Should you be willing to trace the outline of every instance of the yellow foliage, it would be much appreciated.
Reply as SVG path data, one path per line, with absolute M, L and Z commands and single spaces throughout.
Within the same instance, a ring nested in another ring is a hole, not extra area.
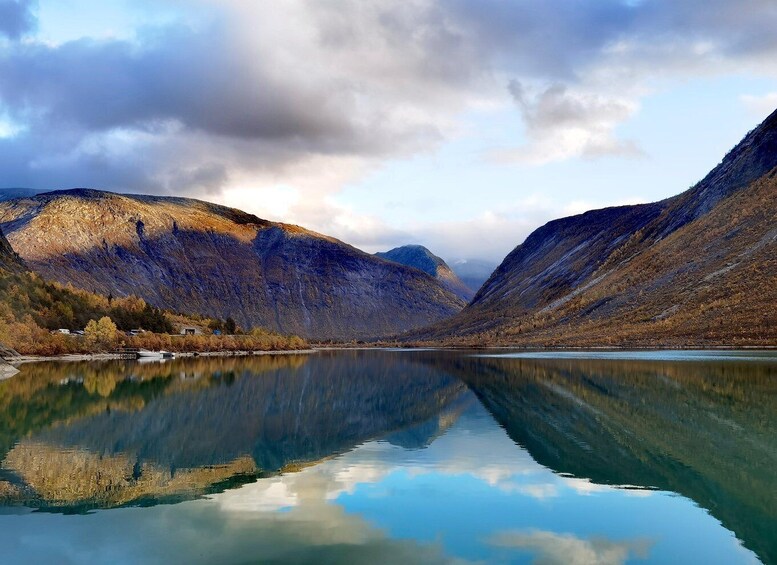
M 104 316 L 98 321 L 90 320 L 84 330 L 86 345 L 102 349 L 107 349 L 115 345 L 117 340 L 117 327 L 110 317 Z

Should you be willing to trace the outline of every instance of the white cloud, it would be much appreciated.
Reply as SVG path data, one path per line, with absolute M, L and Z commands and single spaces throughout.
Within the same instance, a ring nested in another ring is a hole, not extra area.
M 562 84 L 555 84 L 534 93 L 517 80 L 510 82 L 510 91 L 522 114 L 529 142 L 527 146 L 499 151 L 492 156 L 497 161 L 539 165 L 575 157 L 595 158 L 609 155 L 626 156 L 638 156 L 642 153 L 634 141 L 619 139 L 616 135 L 616 128 L 635 114 L 639 106 L 634 100 L 571 88 Z
M 592 209 L 641 203 L 646 200 L 637 196 L 612 200 L 578 200 L 562 202 L 534 192 L 498 210 L 487 209 L 466 220 L 407 224 L 400 229 L 394 228 L 376 216 L 360 215 L 352 209 L 331 203 L 311 208 L 309 215 L 305 210 L 292 208 L 291 217 L 294 221 L 341 239 L 371 253 L 382 251 L 404 244 L 421 243 L 438 255 L 449 260 L 477 257 L 499 262 L 517 245 L 521 243 L 533 230 L 547 222 L 562 216 L 575 215 Z

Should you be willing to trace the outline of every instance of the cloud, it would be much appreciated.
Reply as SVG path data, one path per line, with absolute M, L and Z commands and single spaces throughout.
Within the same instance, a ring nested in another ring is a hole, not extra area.
M 576 200 L 569 202 L 561 202 L 537 193 L 531 193 L 497 209 L 486 209 L 470 218 L 461 220 L 407 224 L 401 229 L 395 229 L 375 217 L 358 215 L 352 210 L 332 204 L 322 209 L 330 220 L 325 223 L 324 232 L 349 242 L 369 252 L 384 251 L 399 245 L 421 243 L 450 263 L 463 259 L 476 257 L 499 263 L 518 244 L 539 226 L 558 217 L 579 214 L 588 210 L 612 206 L 642 203 L 644 198 L 634 197 L 612 200 Z M 303 218 L 312 218 L 293 206 L 289 209 L 289 216 L 304 224 Z
M 386 159 L 429 151 L 456 133 L 458 115 L 482 102 L 501 100 L 509 90 L 524 118 L 532 145 L 512 157 L 531 163 L 574 157 L 637 153 L 636 142 L 618 139 L 614 130 L 636 112 L 641 89 L 630 85 L 647 82 L 660 73 L 702 67 L 724 71 L 748 58 L 760 62 L 775 54 L 777 43 L 771 31 L 777 19 L 773 2 L 745 0 L 745 6 L 715 1 L 629 3 L 609 0 L 592 5 L 554 0 L 522 3 L 420 0 L 397 4 L 380 0 L 308 3 L 298 0 L 257 7 L 244 1 L 214 2 L 201 0 L 194 5 L 208 15 L 199 26 L 184 22 L 138 29 L 133 40 L 85 39 L 54 45 L 31 40 L 0 50 L 0 105 L 11 118 L 26 125 L 26 133 L 15 137 L 14 161 L 6 163 L 8 175 L 34 186 L 100 185 L 115 189 L 218 194 L 238 177 L 250 176 L 257 184 L 281 181 L 298 167 L 308 168 L 312 177 L 327 173 L 325 164 L 312 170 L 310 162 L 362 159 L 354 174 L 362 174 Z M 1 19 L 15 37 L 29 28 L 29 2 L 4 2 L 0 7 L 16 15 Z M 170 0 L 155 9 L 183 6 Z M 57 138 L 40 146 L 42 136 Z
M 459 71 L 458 64 L 470 58 L 467 48 L 440 18 L 432 2 L 414 2 L 392 7 L 376 3 L 309 3 L 294 1 L 257 8 L 244 2 L 221 3 L 210 21 L 198 28 L 180 24 L 140 31 L 136 40 L 99 40 L 87 38 L 58 45 L 31 42 L 15 45 L 0 53 L 0 104 L 13 119 L 27 123 L 28 134 L 17 137 L 13 175 L 29 184 L 97 184 L 105 178 L 104 187 L 162 192 L 179 191 L 189 182 L 189 193 L 220 191 L 235 176 L 250 174 L 260 182 L 328 157 L 334 160 L 357 157 L 367 160 L 425 151 L 443 139 L 452 124 L 450 113 L 461 107 L 473 77 Z M 115 179 L 92 172 L 96 155 L 105 169 L 114 169 Z M 43 135 L 58 137 L 41 152 L 34 151 Z M 127 161 L 144 173 L 132 177 L 120 170 Z M 426 55 L 444 50 L 451 59 Z
M 760 74 L 777 75 L 777 41 L 772 31 L 777 22 L 777 6 L 767 0 L 746 0 L 735 5 L 723 0 L 676 2 L 669 0 L 634 2 L 611 0 L 592 4 L 566 2 L 562 0 L 532 1 L 516 4 L 489 0 L 477 4 L 477 10 L 462 0 L 457 4 L 472 20 L 480 35 L 487 37 L 492 58 L 499 60 L 501 74 L 524 122 L 527 144 L 493 151 L 488 155 L 497 162 L 539 165 L 580 157 L 589 159 L 610 156 L 636 157 L 643 154 L 637 140 L 621 138 L 616 130 L 638 112 L 640 100 L 649 93 L 672 82 L 687 81 L 689 77 L 738 73 L 747 68 Z
M 500 161 L 529 166 L 576 158 L 632 157 L 640 154 L 639 140 L 621 137 L 619 128 L 639 112 L 641 98 L 658 88 L 694 77 L 751 71 L 777 77 L 777 6 L 772 0 L 675 0 L 575 2 L 566 1 L 438 0 L 327 0 L 312 3 L 301 0 L 257 4 L 243 0 L 166 0 L 140 3 L 121 38 L 86 38 L 60 43 L 36 39 L 32 1 L 0 1 L 0 34 L 12 40 L 0 42 L 0 161 L 5 185 L 50 189 L 83 186 L 135 192 L 171 193 L 220 201 L 340 237 L 359 246 L 386 248 L 424 236 L 444 254 L 498 257 L 525 236 L 530 220 L 544 221 L 548 216 L 475 210 L 470 219 L 425 226 L 392 226 L 336 203 L 338 192 L 391 160 L 429 153 L 461 134 L 466 114 L 487 107 L 520 114 L 526 136 L 490 155 Z M 742 99 L 749 106 L 765 108 L 773 99 Z M 456 253 L 446 251 L 454 240 L 467 249 Z M 154 18 L 156 12 L 183 16 Z
M 17 40 L 34 29 L 36 20 L 32 13 L 33 4 L 32 0 L 0 0 L 0 35 L 3 35 L 12 40 Z
M 621 565 L 633 557 L 643 559 L 647 558 L 652 542 L 644 539 L 617 541 L 601 538 L 582 539 L 571 534 L 562 534 L 538 530 L 523 531 L 517 530 L 498 532 L 489 539 L 489 544 L 499 547 L 527 550 L 535 554 L 534 563 L 545 565 L 559 564 L 582 565 Z
M 637 156 L 643 154 L 634 141 L 618 139 L 615 134 L 616 127 L 624 122 L 637 111 L 637 105 L 630 100 L 593 93 L 576 92 L 562 84 L 554 84 L 533 95 L 517 79 L 509 83 L 510 92 L 521 111 L 530 142 L 527 147 L 499 152 L 494 157 L 501 161 L 514 161 L 531 164 L 542 164 L 578 156 L 593 158 L 609 155 Z

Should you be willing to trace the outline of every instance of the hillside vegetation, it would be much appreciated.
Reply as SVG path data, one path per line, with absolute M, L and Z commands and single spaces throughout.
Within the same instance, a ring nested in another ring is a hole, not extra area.
M 213 335 L 213 331 L 231 325 L 224 321 L 199 317 L 182 316 L 159 309 L 132 295 L 121 298 L 108 297 L 77 289 L 69 285 L 47 282 L 34 273 L 28 272 L 0 232 L 0 343 L 22 354 L 39 355 L 55 355 L 69 353 L 89 353 L 107 351 L 123 346 L 186 351 L 297 349 L 305 346 L 304 341 L 296 337 L 286 337 L 259 329 L 247 331 L 240 330 L 241 335 Z M 109 318 L 114 328 L 106 334 L 94 338 L 51 333 L 58 329 L 82 330 L 104 318 Z M 200 327 L 206 335 L 188 336 L 173 335 L 180 326 Z M 131 337 L 123 333 L 135 329 L 143 329 L 146 333 Z

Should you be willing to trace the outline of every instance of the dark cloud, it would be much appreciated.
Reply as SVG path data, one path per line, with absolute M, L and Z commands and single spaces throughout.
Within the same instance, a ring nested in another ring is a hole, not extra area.
M 161 193 L 165 188 L 149 173 L 155 166 L 152 154 L 135 151 L 118 153 L 104 143 L 84 143 L 83 132 L 71 133 L 60 131 L 48 135 L 43 131 L 25 131 L 12 138 L 0 139 L 0 186 L 8 186 L 17 183 L 21 186 L 44 189 L 55 189 L 79 187 L 91 187 L 118 190 L 142 189 Z
M 12 55 L 0 61 L 0 96 L 15 117 L 49 126 L 61 124 L 90 131 L 105 131 L 117 128 L 131 128 L 153 133 L 160 123 L 172 120 L 188 128 L 225 136 L 282 140 L 297 139 L 310 143 L 348 144 L 352 125 L 336 110 L 349 102 L 342 94 L 302 85 L 298 88 L 275 81 L 251 58 L 225 48 L 227 30 L 219 29 L 201 33 L 171 29 L 165 38 L 139 47 L 128 42 L 80 40 L 55 47 L 43 45 L 18 46 Z
M 17 40 L 35 28 L 36 20 L 32 12 L 33 4 L 33 0 L 0 0 L 0 35 L 4 35 L 12 40 Z
M 471 39 L 479 44 L 483 53 L 490 59 L 494 59 L 499 67 L 522 76 L 571 80 L 577 77 L 582 67 L 598 56 L 604 46 L 616 38 L 629 33 L 639 16 L 637 9 L 619 0 L 599 0 L 595 2 L 570 2 L 566 0 L 528 0 L 520 2 L 497 0 L 452 0 L 451 7 L 458 21 L 466 22 Z
M 524 79 L 534 78 L 570 82 L 583 79 L 593 65 L 615 62 L 619 53 L 623 55 L 622 63 L 659 64 L 661 69 L 692 60 L 699 64 L 720 62 L 715 57 L 741 57 L 773 54 L 777 46 L 777 4 L 771 0 L 682 0 L 600 0 L 596 2 L 570 2 L 566 0 L 528 0 L 517 2 L 498 0 L 450 0 L 451 11 L 470 33 L 470 40 L 477 42 L 483 52 L 503 70 L 512 72 Z
M 300 3 L 296 17 L 304 17 L 298 37 L 289 29 L 280 37 L 264 38 L 280 29 L 284 14 L 252 13 L 245 23 L 241 10 L 229 11 L 201 29 L 178 26 L 146 31 L 136 40 L 78 40 L 59 45 L 25 42 L 0 51 L 0 112 L 26 127 L 24 133 L 4 142 L 16 161 L 6 158 L 8 182 L 24 182 L 39 186 L 54 177 L 61 183 L 100 184 L 106 188 L 180 192 L 191 181 L 190 192 L 212 192 L 221 188 L 234 170 L 281 171 L 313 156 L 358 157 L 368 158 L 413 152 L 443 139 L 439 120 L 451 98 L 459 98 L 458 88 L 464 79 L 453 62 L 426 55 L 442 48 L 455 55 L 458 48 L 453 38 L 429 12 L 426 25 L 398 9 L 363 10 L 358 17 L 363 27 L 343 19 L 342 4 L 323 2 L 313 8 Z M 128 165 L 140 167 L 135 175 L 127 170 Z M 263 29 L 259 24 L 266 15 L 268 20 Z
M 771 60 L 777 55 L 777 4 L 772 0 L 665 0 L 574 2 L 566 0 L 423 0 L 399 3 L 380 0 L 332 0 L 267 3 L 259 11 L 253 4 L 236 1 L 206 2 L 214 16 L 199 28 L 180 25 L 145 30 L 129 40 L 82 40 L 56 45 L 28 41 L 0 45 L 0 113 L 22 127 L 17 136 L 0 139 L 1 184 L 37 186 L 95 185 L 113 189 L 215 193 L 239 175 L 267 174 L 279 183 L 290 170 L 312 170 L 315 161 L 321 174 L 332 176 L 321 158 L 375 161 L 428 149 L 446 137 L 457 116 L 473 102 L 503 96 L 508 83 L 531 139 L 539 148 L 562 147 L 557 158 L 634 152 L 635 146 L 616 137 L 615 128 L 635 112 L 636 85 L 673 72 L 682 77 Z M 0 1 L 0 32 L 16 40 L 34 26 L 29 1 Z

